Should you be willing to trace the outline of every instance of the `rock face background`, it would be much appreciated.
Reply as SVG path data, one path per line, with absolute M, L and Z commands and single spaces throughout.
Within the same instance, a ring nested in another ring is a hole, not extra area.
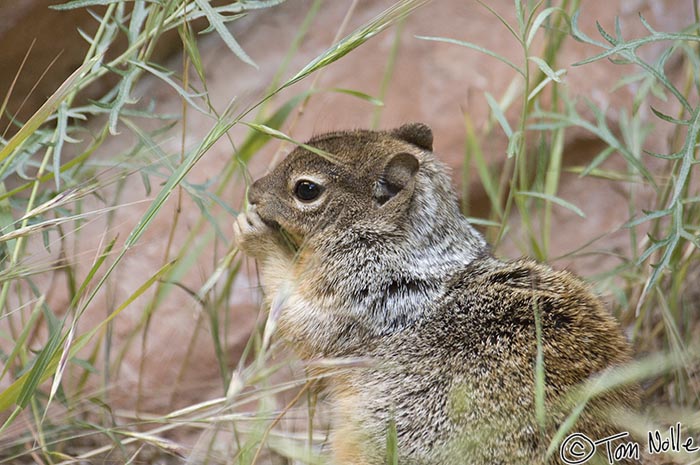
M 491 116 L 484 93 L 500 98 L 516 75 L 509 67 L 481 53 L 456 45 L 420 40 L 415 36 L 439 36 L 472 42 L 522 64 L 522 50 L 495 16 L 476 2 L 459 0 L 436 0 L 411 15 L 400 30 L 395 67 L 389 80 L 378 127 L 389 128 L 411 121 L 424 121 L 433 128 L 436 153 L 454 169 L 455 186 L 463 190 L 462 168 L 465 139 L 465 115 L 482 131 Z M 223 387 L 201 306 L 184 291 L 172 292 L 153 317 L 146 339 L 128 347 L 120 372 L 114 374 L 110 388 L 115 405 L 151 411 L 183 406 L 222 395 Z M 82 9 L 75 13 L 49 11 L 44 0 L 18 2 L 0 1 L 0 97 L 6 92 L 32 37 L 38 40 L 10 100 L 9 111 L 16 111 L 25 96 L 30 96 L 19 116 L 30 114 L 80 62 L 85 49 L 75 29 L 88 27 L 92 20 Z M 200 47 L 207 76 L 207 88 L 215 107 L 221 112 L 234 97 L 245 103 L 261 95 L 282 61 L 312 1 L 299 0 L 255 13 L 233 24 L 231 31 L 260 69 L 243 64 L 215 35 L 201 36 Z M 578 205 L 587 216 L 582 219 L 567 210 L 554 208 L 551 257 L 559 257 L 585 246 L 585 250 L 628 250 L 629 238 L 621 226 L 630 218 L 625 197 L 630 186 L 565 174 L 558 195 Z M 107 292 L 101 293 L 79 324 L 85 330 L 126 298 L 164 263 L 166 239 L 179 207 L 174 250 L 201 218 L 201 210 L 185 195 L 180 201 L 174 196 L 134 250 L 130 251 L 111 277 Z M 567 39 L 556 66 L 567 69 L 566 84 L 570 98 L 577 98 L 582 115 L 591 117 L 582 100 L 587 98 L 608 110 L 607 115 L 613 128 L 623 110 L 628 112 L 637 89 L 632 85 L 611 91 L 619 78 L 636 70 L 602 61 L 579 67 L 571 65 L 600 51 Z M 319 73 L 285 91 L 273 101 L 273 108 L 314 85 L 318 89 L 345 88 L 379 96 L 391 50 L 397 37 L 397 28 L 391 28 Z M 641 13 L 658 30 L 678 31 L 693 20 L 690 1 L 623 1 L 583 2 L 579 25 L 590 37 L 599 38 L 594 22 L 599 21 L 606 30 L 614 31 L 614 17 L 619 16 L 625 37 L 635 37 L 645 32 L 637 14 Z M 126 178 L 114 216 L 100 215 L 85 225 L 78 241 L 68 241 L 69 258 L 85 274 L 97 250 L 116 234 L 120 245 L 138 221 L 163 179 L 152 177 L 153 192 L 147 193 L 139 175 Z M 369 102 L 342 93 L 322 92 L 313 95 L 301 112 L 294 113 L 282 130 L 299 141 L 329 130 L 371 126 L 376 110 Z M 287 70 L 289 76 L 331 45 L 345 20 L 343 36 L 392 4 L 387 1 L 331 2 L 324 2 Z M 225 333 L 226 350 L 234 366 L 259 316 L 254 265 L 248 262 L 228 302 L 231 314 L 218 331 Z M 204 183 L 218 173 L 248 132 L 242 125 L 229 132 L 233 145 L 223 138 L 202 158 L 188 178 L 191 183 Z M 139 83 L 140 106 L 152 101 L 158 113 L 182 113 L 181 98 L 155 77 L 146 77 Z M 185 289 L 200 289 L 229 245 L 216 240 L 203 247 L 199 261 L 178 283 Z M 565 166 L 583 166 L 604 147 L 592 135 L 580 130 L 571 130 L 566 137 Z M 146 299 L 140 298 L 117 318 L 113 334 L 116 349 L 129 338 L 142 319 Z M 291 146 L 273 141 L 248 164 L 251 179 L 259 177 Z M 569 256 L 553 263 L 556 267 L 573 269 L 587 277 L 611 265 L 611 259 Z M 58 273 L 38 279 L 45 286 L 51 308 L 67 307 L 66 276 Z M 495 171 L 504 162 L 507 139 L 498 126 L 481 142 Z M 213 121 L 192 110 L 187 113 L 184 141 L 188 148 L 202 140 Z M 98 154 L 106 160 L 129 149 L 135 140 L 125 128 L 119 136 L 110 137 Z M 467 180 L 472 215 L 486 215 L 487 203 L 475 175 Z M 664 152 L 668 127 L 658 124 L 645 143 L 645 148 Z M 487 2 L 511 24 L 515 23 L 512 0 Z M 224 201 L 237 210 L 245 184 L 240 175 L 236 189 L 225 193 Z M 27 261 L 44 264 L 56 258 L 37 243 Z M 512 257 L 520 254 L 516 240 L 505 240 L 496 253 Z M 161 150 L 177 154 L 182 143 L 178 134 L 163 140 Z M 30 88 L 58 50 L 63 52 L 33 93 Z M 177 53 L 165 62 L 169 69 L 183 69 Z M 161 50 L 161 57 L 180 46 L 176 36 Z M 657 57 L 661 49 L 653 45 L 641 50 L 647 57 Z M 86 199 L 86 209 L 105 207 L 98 198 Z M 620 157 L 612 157 L 609 167 L 625 166 Z M 516 106 L 506 115 L 513 120 L 520 110 Z M 644 208 L 645 197 L 642 191 L 639 208 Z M 518 229 L 515 225 L 511 237 L 518 238 Z M 230 240 L 231 230 L 222 232 Z M 679 63 L 669 63 L 668 71 Z

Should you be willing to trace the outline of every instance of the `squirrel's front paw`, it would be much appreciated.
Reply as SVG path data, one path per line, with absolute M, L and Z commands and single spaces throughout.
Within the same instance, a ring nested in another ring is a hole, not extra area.
M 236 218 L 233 224 L 234 234 L 234 244 L 243 252 L 254 257 L 259 257 L 266 253 L 270 252 L 269 247 L 275 243 L 274 235 L 277 234 L 275 230 L 264 222 L 257 212 L 253 205 L 247 212 L 241 212 Z

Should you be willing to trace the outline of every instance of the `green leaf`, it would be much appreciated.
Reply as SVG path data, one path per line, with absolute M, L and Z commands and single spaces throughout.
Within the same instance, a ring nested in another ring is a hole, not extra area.
M 605 44 L 601 42 L 596 41 L 592 39 L 583 32 L 578 26 L 578 21 L 580 14 L 580 8 L 572 15 L 571 20 L 571 34 L 574 39 L 579 41 L 590 45 L 594 45 L 602 48 L 606 48 Z
M 554 454 L 558 447 L 569 431 L 571 431 L 586 406 L 588 399 L 580 403 L 573 409 L 571 413 L 561 424 L 552 438 L 546 452 L 546 458 L 550 458 Z
M 640 21 L 647 30 L 652 34 L 657 34 L 657 31 L 652 28 L 652 27 L 647 21 L 644 17 L 640 11 L 638 14 Z
M 49 8 L 56 10 L 68 10 L 87 7 L 94 6 L 103 6 L 121 2 L 122 0 L 74 0 L 63 4 L 55 5 L 50 5 Z M 150 0 L 155 2 L 157 0 Z
M 477 0 L 480 5 L 486 9 L 496 17 L 506 28 L 517 41 L 521 44 L 523 43 L 522 41 L 521 34 L 515 31 L 505 18 L 501 15 L 488 4 L 481 0 Z M 524 27 L 524 17 L 522 13 L 522 9 L 521 0 L 514 0 L 516 12 L 516 16 L 520 30 L 521 32 Z
M 85 162 L 104 141 L 108 133 L 106 125 L 105 127 L 97 137 L 91 146 L 78 156 L 65 163 L 61 166 L 59 171 L 62 173 L 67 171 Z M 17 187 L 6 193 L 0 188 L 0 211 L 2 211 L 2 206 L 3 202 L 20 192 L 33 186 L 35 181 L 31 181 Z M 54 176 L 54 172 L 49 172 L 38 179 L 41 183 L 51 180 Z M 1 221 L 1 214 L 0 216 L 0 230 L 4 230 L 6 225 Z M 10 219 L 12 218 L 10 214 Z
M 683 190 L 688 182 L 692 166 L 695 162 L 696 145 L 700 134 L 700 106 L 694 109 L 682 151 L 683 155 L 681 166 L 678 172 L 674 188 L 673 195 L 670 201 L 669 205 L 677 204 L 681 198 Z
M 506 135 L 509 139 L 513 136 L 513 132 L 499 104 L 490 93 L 486 92 L 485 96 L 494 116 L 500 124 Z
M 554 203 L 571 211 L 580 217 L 585 218 L 585 214 L 581 209 L 559 197 L 538 192 L 528 191 L 519 191 L 515 194 L 519 196 L 524 196 L 542 199 Z
M 386 460 L 383 462 L 389 465 L 399 465 L 399 454 L 398 447 L 397 430 L 395 421 L 392 418 L 388 423 L 386 434 Z
M 250 132 L 236 153 L 240 160 L 246 163 L 251 159 L 253 155 L 259 151 L 272 137 L 260 131 L 251 128 Z M 314 91 L 308 91 L 295 96 L 275 111 L 276 112 L 262 123 L 266 126 L 275 129 L 279 129 L 286 120 L 292 110 L 298 106 L 298 104 Z
M 67 111 L 68 107 L 66 101 L 62 101 L 58 108 L 57 121 L 57 125 L 56 129 L 57 133 L 57 140 L 54 146 L 53 159 L 53 168 L 56 190 L 60 191 L 60 167 L 62 148 L 65 141 L 71 141 L 67 134 Z
M 562 8 L 558 7 L 549 7 L 540 12 L 536 18 L 533 22 L 529 30 L 528 36 L 526 42 L 527 47 L 530 47 L 538 30 L 545 20 L 553 13 L 557 11 L 561 12 L 566 17 L 566 12 Z
M 516 156 L 520 150 L 521 146 L 523 142 L 523 132 L 519 130 L 514 132 L 510 138 L 509 137 L 508 144 L 506 150 L 506 154 L 508 158 L 512 158 Z
M 54 368 L 53 363 L 54 359 L 57 361 L 60 355 L 58 351 L 62 338 L 61 330 L 62 325 L 53 331 L 48 340 L 42 349 L 31 368 L 26 374 L 26 378 L 22 384 L 18 394 L 16 402 L 18 407 L 22 408 L 26 407 L 30 400 L 31 400 L 38 385 L 50 376 L 52 369 Z
M 0 375 L 0 380 L 2 380 L 8 371 L 14 360 L 21 349 L 27 350 L 25 344 L 30 331 L 36 331 L 35 324 L 40 314 L 43 305 L 45 301 L 45 295 L 41 295 L 38 300 L 28 320 L 23 324 L 23 328 L 17 339 L 13 341 L 14 345 L 13 349 L 9 355 L 4 361 L 5 365 Z
M 195 0 L 196 3 L 205 15 L 211 26 L 219 35 L 233 53 L 244 62 L 256 68 L 259 68 L 240 46 L 231 34 L 225 24 L 223 18 L 210 4 L 208 0 Z
M 640 254 L 639 258 L 637 259 L 637 263 L 640 265 L 646 261 L 652 254 L 669 244 L 669 240 L 667 238 L 666 240 L 656 241 L 652 240 L 652 245 L 650 246 Z
M 528 60 L 535 62 L 538 66 L 541 71 L 549 78 L 554 81 L 558 83 L 562 82 L 560 76 L 564 74 L 566 70 L 559 70 L 555 72 L 544 60 L 538 57 L 534 56 L 529 56 Z
M 449 38 L 428 36 L 416 36 L 417 39 L 432 41 L 448 43 L 454 44 L 469 48 L 480 52 L 497 59 L 517 72 L 525 78 L 525 72 L 512 62 L 503 56 L 497 53 L 470 42 L 467 42 Z
M 57 369 L 62 353 L 56 349 L 65 338 L 61 336 L 58 327 L 42 351 L 30 371 L 21 376 L 6 389 L 0 393 L 0 412 L 6 411 L 15 401 L 19 408 L 23 408 L 31 399 L 38 384 L 46 380 Z M 161 268 L 133 293 L 112 313 L 89 331 L 75 339 L 67 358 L 73 358 L 95 335 L 154 284 L 159 278 L 168 272 L 174 263 L 170 262 Z M 7 422 L 3 425 L 4 429 L 8 424 Z
M 329 152 L 317 148 L 307 144 L 302 143 L 292 138 L 278 130 L 266 126 L 262 124 L 245 122 L 240 122 L 243 124 L 272 137 L 292 143 L 309 151 L 332 161 L 336 159 L 335 155 Z
M 321 54 L 310 62 L 290 79 L 281 86 L 275 93 L 294 84 L 303 79 L 310 74 L 336 61 L 352 51 L 393 24 L 403 19 L 416 9 L 425 4 L 429 0 L 405 0 L 393 5 L 365 25 L 357 29 Z
M 565 69 L 560 69 L 554 73 L 556 79 L 553 79 L 548 76 L 544 79 L 532 90 L 528 96 L 528 101 L 529 101 L 536 97 L 539 93 L 547 84 L 553 80 L 559 83 L 563 81 L 559 78 L 567 73 Z
M 498 191 L 497 181 L 492 174 L 487 160 L 480 146 L 471 120 L 467 114 L 465 115 L 466 144 L 476 165 L 478 175 L 482 185 L 489 199 L 491 208 L 495 211 L 499 218 L 503 218 L 503 212 Z
M 3 234 L 14 231 L 14 227 L 15 221 L 12 212 L 12 207 L 10 201 L 10 196 L 6 193 L 5 184 L 4 182 L 0 182 L 0 234 Z M 11 250 L 14 250 L 15 246 L 15 241 L 13 240 L 4 245 L 0 243 L 0 258 L 4 255 L 9 256 Z
M 619 17 L 615 17 L 615 26 L 618 33 L 617 34 L 618 38 L 617 39 L 607 33 L 598 20 L 596 22 L 596 26 L 599 32 L 604 39 L 612 45 L 616 45 L 620 41 L 620 37 L 621 33 L 620 28 Z
M 332 88 L 328 91 L 332 92 L 345 94 L 356 97 L 360 99 L 364 100 L 376 106 L 384 106 L 384 104 L 381 100 L 359 91 L 351 89 L 337 88 Z
M 135 103 L 135 101 L 129 99 L 130 92 L 133 84 L 136 79 L 139 72 L 138 68 L 132 64 L 127 72 L 123 74 L 118 86 L 118 91 L 109 113 L 109 129 L 111 135 L 118 135 L 117 126 L 120 113 L 123 107 L 128 103 Z
M 29 119 L 7 143 L 0 151 L 0 162 L 4 161 L 20 147 L 53 113 L 58 108 L 62 101 L 68 97 L 75 89 L 75 84 L 84 77 L 85 72 L 92 67 L 101 57 L 96 57 L 91 60 L 87 61 L 72 73 L 46 101 Z
M 501 223 L 494 221 L 489 220 L 487 219 L 472 217 L 467 217 L 468 222 L 473 225 L 489 227 L 499 228 L 501 227 Z
M 615 152 L 615 149 L 612 147 L 607 147 L 601 151 L 581 173 L 580 177 L 586 176 L 595 170 L 601 164 L 608 159 L 611 154 Z
M 629 221 L 623 226 L 629 228 L 637 226 L 645 222 L 660 218 L 667 216 L 672 213 L 672 209 L 666 209 L 664 210 L 660 210 L 649 212 L 645 212 L 645 215 L 639 218 Z
M 541 316 L 536 294 L 533 291 L 533 309 L 535 325 L 536 341 L 535 379 L 535 389 L 534 393 L 535 403 L 535 416 L 539 426 L 543 431 L 546 426 L 545 401 L 545 370 Z
M 163 187 L 125 241 L 125 250 L 131 247 L 138 241 L 177 186 L 185 177 L 193 167 L 212 145 L 235 124 L 237 120 L 230 121 L 222 118 L 230 118 L 227 111 L 217 122 L 196 148 L 192 150 L 167 180 Z M 112 266 L 115 266 L 118 261 L 116 259 Z M 122 256 L 124 252 L 121 253 L 118 258 Z
M 147 71 L 162 80 L 172 88 L 179 94 L 194 108 L 201 113 L 211 117 L 211 113 L 199 106 L 194 102 L 193 98 L 202 96 L 206 94 L 190 94 L 169 77 L 165 72 L 160 71 L 153 67 L 143 62 L 133 61 L 128 61 L 133 65 Z

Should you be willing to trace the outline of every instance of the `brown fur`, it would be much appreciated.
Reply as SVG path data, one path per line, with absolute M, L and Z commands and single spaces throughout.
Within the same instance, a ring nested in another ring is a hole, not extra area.
M 298 148 L 267 176 L 255 182 L 248 193 L 252 209 L 238 218 L 234 228 L 240 249 L 258 259 L 267 298 L 284 302 L 279 319 L 279 331 L 304 359 L 358 357 L 366 362 L 329 378 L 326 387 L 335 408 L 334 450 L 337 464 L 384 464 L 387 427 L 395 423 L 401 464 L 559 463 L 558 453 L 546 463 L 544 454 L 554 433 L 574 408 L 568 397 L 576 386 L 607 369 L 630 361 L 630 349 L 618 325 L 584 283 L 574 276 L 527 260 L 504 262 L 493 257 L 483 239 L 460 214 L 444 167 L 432 155 L 432 134 L 426 126 L 414 123 L 392 131 L 357 131 L 330 133 L 313 139 L 307 143 L 332 155 L 326 157 Z M 639 399 L 634 385 L 592 399 L 572 429 L 595 439 L 619 432 L 608 417 L 617 409 L 634 408 Z M 546 423 L 539 425 L 535 417 L 536 312 L 540 316 L 545 372 Z M 302 203 L 293 192 L 299 179 L 311 180 L 324 187 L 319 199 Z

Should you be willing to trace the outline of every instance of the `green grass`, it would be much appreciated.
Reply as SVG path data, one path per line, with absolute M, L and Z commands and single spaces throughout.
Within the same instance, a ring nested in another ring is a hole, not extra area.
M 327 437 L 307 380 L 289 374 L 289 361 L 275 356 L 276 343 L 269 344 L 262 324 L 257 324 L 239 360 L 230 360 L 230 329 L 236 325 L 237 308 L 230 308 L 234 280 L 243 267 L 238 251 L 229 246 L 231 221 L 236 209 L 223 200 L 228 191 L 246 182 L 246 166 L 273 139 L 293 141 L 285 132 L 298 109 L 320 92 L 341 92 L 367 101 L 373 126 L 381 126 L 381 100 L 390 88 L 405 17 L 425 2 L 405 0 L 353 31 L 339 30 L 334 44 L 299 70 L 289 68 L 323 3 L 314 1 L 264 93 L 247 105 L 234 101 L 221 111 L 210 99 L 205 70 L 191 21 L 203 17 L 237 60 L 256 66 L 225 26 L 243 13 L 239 4 L 215 7 L 204 1 L 118 2 L 75 0 L 57 8 L 91 8 L 99 24 L 82 64 L 28 121 L 17 122 L 12 137 L 0 141 L 0 387 L 0 463 L 59 463 L 80 458 L 135 463 L 151 456 L 188 456 L 197 463 L 263 463 L 271 453 L 309 463 L 323 463 L 318 447 Z M 578 0 L 556 2 L 514 2 L 515 23 L 503 19 L 504 12 L 491 11 L 503 24 L 502 32 L 523 54 L 515 62 L 458 37 L 419 37 L 412 40 L 442 41 L 508 65 L 513 83 L 503 95 L 484 94 L 492 114 L 484 129 L 465 112 L 464 186 L 476 172 L 489 204 L 486 218 L 475 218 L 496 248 L 508 234 L 524 253 L 544 261 L 552 259 L 553 210 L 567 209 L 583 217 L 581 206 L 559 196 L 562 177 L 568 172 L 634 188 L 627 189 L 629 252 L 618 252 L 618 264 L 590 278 L 599 292 L 613 298 L 613 312 L 629 327 L 641 361 L 602 381 L 582 387 L 581 402 L 606 389 L 638 379 L 646 383 L 650 418 L 633 418 L 628 425 L 631 430 L 692 416 L 700 407 L 698 395 L 698 293 L 691 294 L 700 271 L 698 256 L 700 213 L 696 171 L 700 105 L 698 101 L 700 22 L 684 31 L 658 32 L 647 24 L 645 36 L 629 39 L 618 26 L 611 32 L 599 27 L 599 37 L 587 37 L 577 23 Z M 119 410 L 113 393 L 135 353 L 147 353 L 169 301 L 185 298 L 194 316 L 192 338 L 182 342 L 188 355 L 175 366 L 177 387 L 186 385 L 196 358 L 196 346 L 205 344 L 216 357 L 220 398 L 179 406 L 173 390 L 151 393 L 145 382 L 149 361 L 142 355 L 136 366 L 136 405 L 129 411 Z M 607 59 L 635 68 L 619 85 L 636 82 L 640 90 L 629 108 L 620 109 L 619 127 L 611 127 L 605 111 L 590 101 L 574 102 L 562 80 L 567 72 L 557 60 L 564 43 L 574 40 L 585 43 L 590 57 L 576 66 Z M 318 72 L 392 26 L 394 42 L 376 98 L 351 89 L 317 89 Z M 128 272 L 129 260 L 143 251 L 144 236 L 158 219 L 169 218 L 162 258 L 145 279 L 117 301 L 111 301 L 117 272 Z M 182 102 L 181 115 L 157 114 L 144 103 L 134 104 L 135 85 L 147 75 L 176 92 Z M 565 140 L 572 130 L 586 131 L 605 146 L 587 165 L 570 166 L 565 163 Z M 140 217 L 133 228 L 119 236 L 114 212 L 133 207 L 125 202 L 126 177 L 141 176 L 145 194 Z M 215 142 L 227 143 L 235 154 L 207 184 L 197 184 L 188 176 Z M 159 39 L 174 29 L 182 43 L 183 69 L 166 69 L 150 60 Z M 647 153 L 644 148 L 651 129 L 643 114 L 651 107 L 655 125 L 674 125 L 668 154 Z M 507 158 L 498 173 L 481 148 L 496 130 L 508 137 Z M 117 85 L 96 102 L 76 103 L 82 90 L 105 75 L 118 76 Z M 210 123 L 207 135 L 189 146 L 184 137 L 193 111 L 204 114 Z M 136 307 L 140 316 L 126 337 L 115 337 L 118 320 Z M 105 225 L 103 237 L 72 253 L 72 245 L 82 243 L 92 222 Z M 638 50 L 659 43 L 667 49 L 658 62 L 648 63 Z M 101 151 L 114 139 L 131 140 L 123 152 L 104 157 Z M 640 188 L 653 192 L 654 209 L 642 212 L 637 199 Z M 51 300 L 51 280 L 68 290 L 68 302 Z M 184 222 L 181 205 L 198 207 L 200 215 L 193 224 Z M 682 75 L 667 76 L 664 65 L 673 59 L 682 62 Z M 311 86 L 282 99 L 280 92 L 305 79 Z M 235 145 L 228 131 L 238 126 L 249 130 L 243 142 Z M 605 162 L 611 157 L 622 157 L 626 169 L 614 171 Z M 140 404 L 159 396 L 159 412 L 145 411 Z M 668 115 L 652 107 L 660 99 L 676 112 Z M 184 278 L 199 273 L 198 288 L 186 287 Z M 395 437 L 386 438 L 391 460 L 396 460 Z M 587 244 L 572 247 L 571 256 L 594 249 Z M 201 438 L 192 450 L 180 438 L 184 436 Z M 256 2 L 256 8 L 274 8 L 280 1 Z M 205 267 L 201 258 L 206 250 L 215 250 Z M 43 247 L 47 258 L 37 259 L 32 252 Z M 180 137 L 179 151 L 165 148 Z M 466 214 L 469 189 L 462 191 Z M 606 244 L 604 231 L 595 245 Z M 538 401 L 538 419 L 546 414 Z

